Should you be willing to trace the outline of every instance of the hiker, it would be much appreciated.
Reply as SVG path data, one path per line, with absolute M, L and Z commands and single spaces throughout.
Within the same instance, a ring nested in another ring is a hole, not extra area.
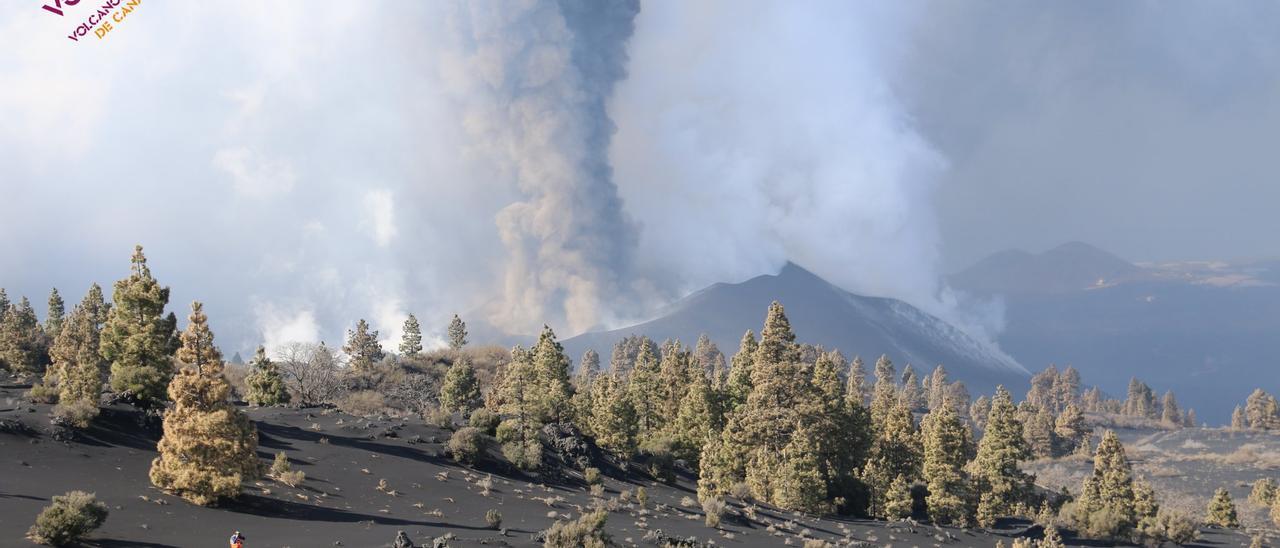
M 247 538 L 238 531 L 234 531 L 236 532 L 230 537 L 230 548 L 244 548 L 244 540 Z

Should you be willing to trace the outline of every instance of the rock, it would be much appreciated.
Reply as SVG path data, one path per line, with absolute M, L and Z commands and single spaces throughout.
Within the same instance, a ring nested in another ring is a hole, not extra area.
M 23 436 L 34 436 L 36 431 L 17 419 L 0 419 L 0 432 Z
M 392 544 L 393 548 L 416 548 L 413 542 L 403 530 L 399 530 Z
M 582 434 L 580 430 L 572 423 L 563 422 L 544 425 L 541 431 L 544 440 L 549 451 L 558 456 L 562 461 L 579 469 L 584 469 L 601 462 L 600 451 L 592 441 Z

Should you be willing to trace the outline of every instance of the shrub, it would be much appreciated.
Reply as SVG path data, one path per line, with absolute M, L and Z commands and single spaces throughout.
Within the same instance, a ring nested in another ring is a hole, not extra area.
M 501 421 L 499 416 L 495 413 L 485 408 L 479 408 L 472 412 L 469 418 L 469 425 L 478 428 L 488 435 L 494 435 L 498 426 Z
M 558 521 L 544 532 L 544 548 L 605 548 L 609 542 L 609 536 L 604 532 L 604 527 L 608 514 L 602 510 L 584 514 L 577 520 L 572 522 Z
M 636 500 L 640 507 L 645 508 L 648 500 L 647 490 L 643 487 L 638 487 L 635 494 Z
M 453 460 L 462 463 L 474 464 L 482 457 L 488 446 L 488 439 L 479 428 L 469 426 L 460 429 L 451 436 L 448 444 Z
M 600 484 L 602 481 L 602 476 L 600 470 L 594 467 L 589 467 L 584 470 L 584 480 L 590 485 Z
M 385 398 L 382 393 L 371 390 L 362 390 L 350 393 L 343 399 L 339 409 L 345 412 L 357 416 L 369 416 L 381 413 L 386 407 Z
M 750 498 L 752 494 L 749 484 L 745 482 L 735 482 L 730 488 L 730 495 L 740 500 L 746 500 Z
M 291 487 L 296 487 L 305 481 L 305 472 L 299 471 L 287 471 L 278 475 L 277 478 L 280 482 Z
M 27 393 L 27 398 L 31 401 L 35 403 L 52 404 L 58 401 L 60 392 L 56 387 L 45 384 L 35 384 Z
M 495 429 L 495 436 L 498 442 L 505 444 L 518 440 L 519 434 L 517 421 L 513 419 L 509 419 L 501 422 Z
M 95 417 L 97 417 L 100 411 L 98 407 L 92 403 L 82 400 L 73 401 L 59 404 L 54 407 L 51 414 L 54 422 L 60 424 L 66 424 L 80 429 L 87 428 Z
M 55 546 L 64 546 L 74 543 L 93 530 L 101 526 L 108 516 L 108 510 L 106 505 L 97 501 L 95 495 L 79 491 L 72 491 L 60 496 L 54 496 L 52 504 L 41 512 L 27 534 L 27 538 L 37 543 Z
M 718 528 L 726 508 L 726 503 L 722 498 L 716 497 L 704 500 L 702 504 L 702 508 L 705 514 L 705 523 L 707 527 Z
M 429 425 L 435 426 L 444 429 L 451 429 L 454 427 L 452 414 L 445 410 L 440 408 L 435 408 L 428 411 L 424 416 L 424 421 Z
M 590 493 L 593 497 L 602 498 L 605 494 L 605 488 L 603 484 L 594 484 L 590 486 Z
M 485 521 L 490 528 L 495 529 L 500 529 L 503 520 L 502 515 L 497 509 L 490 509 L 484 514 Z
M 1156 541 L 1165 541 L 1180 545 L 1187 544 L 1196 540 L 1199 534 L 1197 523 L 1192 519 L 1182 514 L 1161 509 L 1157 515 L 1157 531 L 1152 535 Z
M 1274 479 L 1270 478 L 1263 478 L 1256 481 L 1249 496 L 1249 501 L 1257 506 L 1266 507 L 1270 507 L 1274 502 L 1277 491 L 1277 485 Z
M 502 449 L 503 455 L 514 465 L 523 470 L 534 470 L 540 467 L 542 462 L 542 447 L 540 441 L 536 440 L 529 440 L 525 443 L 521 443 L 517 441 L 513 441 L 503 444 Z
M 287 456 L 286 452 L 282 451 L 276 454 L 270 469 L 271 476 L 278 476 L 291 470 L 291 466 Z

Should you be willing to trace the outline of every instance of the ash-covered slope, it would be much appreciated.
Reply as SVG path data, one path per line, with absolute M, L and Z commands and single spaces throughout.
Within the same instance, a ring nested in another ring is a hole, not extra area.
M 715 284 L 675 303 L 660 317 L 634 326 L 611 331 L 587 333 L 564 341 L 565 348 L 575 359 L 588 348 L 594 348 L 606 362 L 614 344 L 629 334 L 641 334 L 660 342 L 666 339 L 678 339 L 690 345 L 705 332 L 729 358 L 734 353 L 744 332 L 749 329 L 759 333 L 768 306 L 774 299 L 783 304 L 799 341 L 842 351 L 848 358 L 859 354 L 870 365 L 880 354 L 887 354 L 900 368 L 909 363 L 919 370 L 930 370 L 938 364 L 944 364 L 953 379 L 962 380 L 973 390 L 987 392 L 997 384 L 1022 387 L 1028 375 L 1023 367 L 998 351 L 970 337 L 955 327 L 904 302 L 893 299 L 859 296 L 843 290 L 796 265 L 788 263 L 778 275 L 764 275 L 736 284 Z

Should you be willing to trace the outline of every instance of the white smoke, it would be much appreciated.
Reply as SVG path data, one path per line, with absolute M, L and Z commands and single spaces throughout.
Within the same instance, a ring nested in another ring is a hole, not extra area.
M 900 298 L 982 337 L 998 326 L 998 314 L 966 314 L 959 309 L 957 298 L 939 281 L 939 234 L 931 197 L 945 160 L 917 133 L 886 79 L 893 68 L 895 49 L 913 15 L 903 7 L 851 2 L 756 2 L 748 7 L 732 1 L 645 4 L 631 46 L 630 76 L 619 88 L 610 112 L 619 127 L 611 154 L 622 193 L 631 213 L 645 222 L 640 254 L 648 271 L 678 276 L 683 291 L 776 271 L 790 259 L 852 292 Z

